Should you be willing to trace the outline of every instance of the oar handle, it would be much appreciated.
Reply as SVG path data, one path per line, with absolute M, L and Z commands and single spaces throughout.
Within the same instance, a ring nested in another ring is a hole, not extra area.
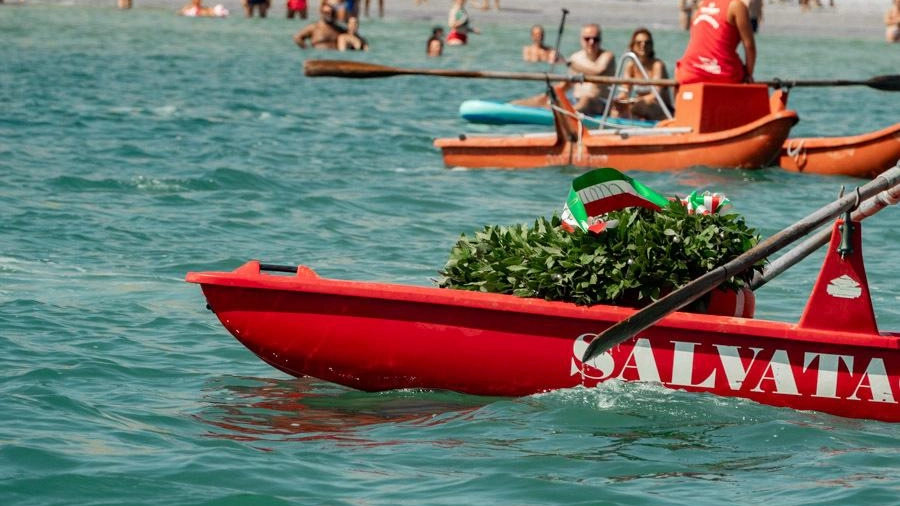
M 811 254 L 829 242 L 831 234 L 831 228 L 825 228 L 805 240 L 785 254 L 768 264 L 764 269 L 762 273 L 755 276 L 749 285 L 752 290 L 756 290 Z M 886 207 L 897 204 L 900 200 L 900 184 L 888 190 L 883 191 L 861 203 L 857 209 L 851 213 L 851 220 L 860 221 L 877 213 Z
M 591 342 L 583 355 L 582 361 L 586 362 L 603 352 L 629 339 L 654 324 L 667 315 L 698 299 L 732 276 L 736 275 L 803 236 L 856 205 L 858 198 L 864 200 L 886 189 L 895 187 L 900 181 L 900 167 L 894 167 L 852 193 L 822 208 L 787 228 L 761 242 L 733 260 L 711 271 L 610 327 Z

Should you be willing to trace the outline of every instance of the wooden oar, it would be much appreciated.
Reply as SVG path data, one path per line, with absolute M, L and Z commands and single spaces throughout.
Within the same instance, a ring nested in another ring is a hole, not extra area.
M 894 167 L 850 194 L 818 210 L 787 228 L 761 242 L 733 260 L 692 281 L 627 318 L 611 326 L 592 341 L 583 355 L 582 361 L 586 362 L 594 357 L 627 340 L 654 324 L 667 315 L 689 304 L 718 286 L 729 278 L 749 268 L 761 260 L 774 253 L 856 205 L 858 199 L 865 200 L 880 192 L 893 187 L 900 183 L 900 167 Z
M 777 259 L 767 264 L 762 273 L 757 274 L 749 284 L 751 290 L 756 290 L 789 268 L 805 258 L 829 242 L 832 231 L 830 227 L 826 227 L 808 238 Z M 861 203 L 857 209 L 851 213 L 851 220 L 860 221 L 875 214 L 884 208 L 900 202 L 900 184 L 890 189 L 883 191 Z
M 355 61 L 337 60 L 305 60 L 304 65 L 305 76 L 314 77 L 378 78 L 406 75 L 416 75 L 461 78 L 476 78 L 514 80 L 571 82 L 588 82 L 606 84 L 638 84 L 660 86 L 676 86 L 676 81 L 672 79 L 641 79 L 595 76 L 556 74 L 533 72 L 479 71 L 438 69 L 422 69 L 400 68 Z M 776 79 L 769 81 L 756 81 L 773 87 L 791 87 L 800 86 L 817 87 L 840 86 L 865 86 L 884 91 L 900 91 L 900 75 L 883 75 L 864 80 L 788 80 Z

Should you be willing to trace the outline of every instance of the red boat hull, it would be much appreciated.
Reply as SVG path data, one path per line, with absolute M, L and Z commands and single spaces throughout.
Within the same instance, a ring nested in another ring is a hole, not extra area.
M 606 306 L 581 307 L 566 303 L 445 289 L 323 279 L 302 266 L 295 277 L 260 273 L 258 262 L 250 262 L 233 272 L 188 273 L 187 281 L 201 284 L 209 305 L 226 328 L 250 350 L 271 365 L 293 376 L 308 375 L 357 389 L 371 391 L 411 388 L 444 389 L 479 395 L 518 396 L 581 385 L 589 387 L 611 379 L 652 382 L 676 389 L 745 398 L 769 405 L 820 411 L 848 417 L 900 422 L 900 348 L 897 335 L 863 331 L 826 330 L 779 322 L 676 312 L 635 338 L 584 364 L 579 359 L 594 335 L 633 313 L 634 309 Z

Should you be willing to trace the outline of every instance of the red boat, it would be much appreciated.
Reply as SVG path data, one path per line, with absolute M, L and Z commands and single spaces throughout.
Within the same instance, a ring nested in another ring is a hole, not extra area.
M 675 117 L 650 128 L 587 130 L 578 120 L 577 114 L 562 92 L 556 92 L 559 104 L 554 110 L 555 132 L 509 136 L 480 136 L 462 135 L 457 138 L 437 139 L 434 144 L 442 150 L 445 166 L 452 167 L 519 169 L 552 166 L 574 166 L 590 168 L 613 166 L 622 171 L 633 170 L 660 171 L 676 170 L 694 166 L 747 169 L 763 168 L 774 163 L 791 128 L 798 120 L 796 112 L 785 109 L 786 93 L 777 89 L 770 98 L 767 85 L 701 83 L 681 86 L 677 97 Z
M 849 237 L 851 253 L 837 254 L 842 232 L 838 221 L 822 268 L 799 324 L 734 317 L 674 312 L 635 337 L 584 363 L 581 358 L 589 343 L 603 330 L 635 313 L 635 309 L 601 305 L 589 307 L 505 295 L 379 283 L 323 279 L 306 267 L 265 266 L 254 260 L 231 272 L 187 273 L 186 281 L 200 284 L 210 307 L 225 327 L 245 346 L 273 367 L 295 376 L 307 375 L 365 391 L 413 388 L 443 389 L 479 395 L 516 396 L 579 386 L 589 387 L 608 380 L 653 382 L 674 389 L 744 398 L 770 405 L 825 412 L 841 416 L 900 422 L 900 333 L 877 331 L 861 251 L 861 225 L 855 222 Z M 264 270 L 289 270 L 293 275 L 267 274 Z
M 780 154 L 779 161 L 781 168 L 791 171 L 827 175 L 842 175 L 867 178 L 873 178 L 899 163 L 900 163 L 900 122 L 880 130 L 860 135 L 843 137 L 801 138 L 790 138 L 785 141 Z

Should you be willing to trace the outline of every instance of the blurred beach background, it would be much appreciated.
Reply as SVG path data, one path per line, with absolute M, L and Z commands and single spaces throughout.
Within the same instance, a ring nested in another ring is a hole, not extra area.
M 606 46 L 620 54 L 638 24 L 652 28 L 660 55 L 671 68 L 686 44 L 674 0 L 503 1 L 501 12 L 469 9 L 482 34 L 438 59 L 425 58 L 425 43 L 433 25 L 445 25 L 449 1 L 386 0 L 385 18 L 363 18 L 361 31 L 373 48 L 368 53 L 302 52 L 290 38 L 306 22 L 285 19 L 283 4 L 275 3 L 267 20 L 245 18 L 237 1 L 224 1 L 233 14 L 227 19 L 191 19 L 175 16 L 181 2 L 137 0 L 131 10 L 119 10 L 113 2 L 5 2 L 0 17 L 0 505 L 204 505 L 591 504 L 715 506 L 729 504 L 896 504 L 900 481 L 900 443 L 895 425 L 764 406 L 747 401 L 671 391 L 658 386 L 616 383 L 511 399 L 482 398 L 445 392 L 357 392 L 309 378 L 290 378 L 268 366 L 234 340 L 206 308 L 199 287 L 183 282 L 187 271 L 230 270 L 253 258 L 273 263 L 309 265 L 323 276 L 429 286 L 458 237 L 489 224 L 527 223 L 561 209 L 577 170 L 561 167 L 516 172 L 446 169 L 432 140 L 465 132 L 515 132 L 521 128 L 466 125 L 456 113 L 466 99 L 508 100 L 538 93 L 541 83 L 414 77 L 366 80 L 305 79 L 301 66 L 307 58 L 348 58 L 393 66 L 542 71 L 544 67 L 519 61 L 531 24 L 543 24 L 552 44 L 563 5 L 571 11 L 561 49 L 574 52 L 581 23 L 600 22 Z M 768 3 L 759 38 L 759 78 L 863 79 L 900 70 L 900 45 L 884 43 L 881 19 L 888 1 L 836 0 L 836 5 L 800 13 L 797 4 Z M 779 231 L 863 180 L 786 173 L 775 167 L 748 172 L 695 167 L 674 173 L 629 173 L 660 193 L 684 195 L 695 189 L 724 192 L 763 237 Z M 792 90 L 789 104 L 802 117 L 794 136 L 852 135 L 884 128 L 900 119 L 898 94 L 857 87 Z M 864 222 L 864 247 L 879 328 L 900 331 L 898 209 L 892 207 Z M 822 258 L 819 252 L 758 291 L 757 317 L 785 321 L 798 320 Z
M 501 0 L 501 10 L 496 10 L 494 0 L 490 0 L 490 10 L 480 10 L 481 0 L 469 0 L 466 7 L 477 23 L 540 23 L 545 25 L 549 34 L 558 24 L 561 8 L 568 8 L 572 13 L 570 28 L 582 22 L 597 22 L 606 27 L 627 27 L 646 26 L 651 29 L 678 29 L 678 0 L 581 0 L 561 1 L 539 0 Z M 883 15 L 890 5 L 889 0 L 832 0 L 821 0 L 822 6 L 816 6 L 816 0 L 810 0 L 812 8 L 803 12 L 796 0 L 764 0 L 765 19 L 762 31 L 781 34 L 814 35 L 830 37 L 857 37 L 883 39 Z M 385 18 L 432 22 L 445 24 L 451 0 L 428 0 L 417 6 L 415 0 L 384 0 Z M 53 4 L 73 6 L 117 6 L 116 0 L 27 0 L 27 4 Z M 180 0 L 133 0 L 133 8 L 177 9 L 187 3 Z M 243 16 L 240 0 L 211 0 L 203 4 L 221 4 L 228 8 L 233 16 Z M 285 2 L 275 0 L 272 4 L 268 17 L 284 17 Z M 370 15 L 376 19 L 378 0 L 370 0 Z M 319 0 L 310 0 L 310 19 L 316 19 L 315 10 Z M 19 0 L 6 0 L 6 4 L 16 4 Z

